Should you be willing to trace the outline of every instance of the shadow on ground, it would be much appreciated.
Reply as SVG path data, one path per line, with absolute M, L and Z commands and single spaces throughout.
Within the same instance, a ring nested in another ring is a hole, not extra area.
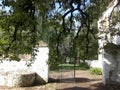
M 98 83 L 97 85 L 95 84 L 93 86 L 87 87 L 85 88 L 85 87 L 78 87 L 79 86 L 69 87 L 69 88 L 56 89 L 56 90 L 112 90 L 112 89 L 109 88 L 105 86 L 102 83 Z M 113 90 L 114 90 L 114 89 Z
M 101 79 L 95 79 L 91 80 L 93 79 L 83 78 L 66 78 L 62 79 L 64 78 L 60 79 L 49 78 L 49 83 L 65 83 L 65 82 L 69 83 L 73 83 L 73 81 L 76 83 L 84 83 L 86 82 L 97 81 Z
M 91 90 L 89 88 L 85 88 L 77 87 L 68 87 L 70 88 L 58 89 L 55 90 Z
M 70 78 L 60 79 L 56 79 L 50 78 L 49 81 L 51 83 L 59 83 L 57 84 L 62 83 L 66 84 L 66 86 L 64 85 L 63 87 L 65 88 L 59 89 L 55 89 L 58 90 L 109 90 L 107 87 L 102 84 L 102 82 L 97 82 L 95 81 L 99 81 L 101 79 L 95 79 L 81 78 L 76 78 L 75 77 L 75 82 L 72 82 L 73 79 L 74 81 L 74 78 Z M 71 84 L 74 83 L 74 85 L 68 87 L 67 85 L 69 84 L 70 82 Z M 91 83 L 94 82 L 96 82 L 96 83 Z

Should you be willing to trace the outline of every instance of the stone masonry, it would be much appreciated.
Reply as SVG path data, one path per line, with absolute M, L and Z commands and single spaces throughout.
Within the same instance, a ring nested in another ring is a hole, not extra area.
M 120 23 L 119 21 L 115 21 L 113 20 L 119 16 L 115 16 L 117 14 L 115 13 L 120 13 L 120 11 L 119 0 L 113 0 L 109 5 L 107 8 L 107 10 L 103 12 L 103 15 L 99 18 L 98 23 L 99 34 L 98 36 L 100 37 L 99 42 L 99 59 L 102 63 L 103 67 L 102 66 L 103 72 L 103 83 L 105 84 L 109 84 L 115 82 L 116 82 L 120 83 L 120 68 L 119 70 L 120 66 L 120 36 L 116 33 L 120 32 Z M 114 16 L 114 18 L 112 18 L 112 16 L 113 14 Z M 113 25 L 113 21 L 114 23 Z
M 6 61 L 6 60 L 1 63 L 0 64 L 0 85 L 5 86 L 15 87 L 18 86 L 28 86 L 32 85 L 36 83 L 47 83 L 48 81 L 48 71 L 49 71 L 47 62 L 48 60 L 48 55 L 49 51 L 48 47 L 44 46 L 43 47 L 39 47 L 38 50 L 36 58 L 33 64 L 29 67 L 27 67 L 26 62 L 25 60 L 21 60 L 20 62 L 14 61 Z

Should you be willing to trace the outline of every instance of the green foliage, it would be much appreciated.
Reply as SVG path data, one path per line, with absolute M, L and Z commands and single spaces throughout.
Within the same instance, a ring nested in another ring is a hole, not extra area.
M 98 75 L 102 75 L 102 71 L 101 68 L 90 68 L 90 73 L 93 74 Z
M 83 70 L 88 70 L 90 68 L 87 63 L 82 63 L 80 64 L 78 69 Z
M 108 44 L 104 46 L 104 48 L 105 52 L 115 55 L 117 54 L 117 50 L 119 50 L 120 48 L 120 46 L 118 45 L 116 45 L 112 43 L 106 43 Z
M 99 20 L 98 19 L 106 9 L 109 4 L 112 0 L 103 0 L 105 1 L 101 0 L 91 0 L 91 6 L 87 8 L 89 9 L 87 11 L 89 12 L 91 19 L 90 17 L 91 21 L 93 19 L 94 20 L 95 19 Z M 95 13 L 95 11 L 96 11 L 96 12 Z
M 59 64 L 59 69 L 64 70 L 73 70 L 74 68 L 74 64 Z M 77 67 L 77 66 L 76 65 L 76 67 Z
M 0 36 L 1 36 L 0 41 L 0 53 L 4 54 L 7 57 L 11 58 L 13 60 L 18 60 L 17 58 L 19 54 L 28 54 L 35 55 L 36 48 L 35 47 L 37 44 L 38 35 L 36 27 L 37 23 L 35 13 L 35 7 L 33 3 L 32 4 L 31 0 L 28 3 L 27 0 L 22 1 L 18 0 L 15 2 L 14 0 L 10 1 L 3 0 L 3 4 L 5 7 L 7 6 L 11 7 L 10 11 L 5 13 L 5 11 L 0 17 L 0 24 L 1 32 L 2 32 Z M 25 6 L 26 3 L 26 8 Z
M 39 41 L 43 41 L 48 44 L 49 49 L 49 61 L 50 67 L 51 69 L 53 65 L 53 68 L 58 67 L 59 63 L 64 63 L 67 57 L 71 60 L 76 60 L 76 58 L 79 58 L 83 60 L 88 59 L 92 59 L 97 57 L 97 47 L 98 49 L 97 39 L 93 39 L 97 33 L 97 24 L 96 22 L 99 17 L 106 7 L 111 0 L 91 0 L 92 5 L 86 5 L 86 0 L 44 0 L 46 1 L 38 0 L 2 0 L 2 8 L 3 8 L 2 12 L 0 16 L 0 53 L 5 54 L 10 57 L 12 54 L 12 58 L 16 59 L 16 56 L 17 58 L 19 54 L 32 54 L 33 56 L 37 55 L 35 53 L 37 50 L 36 46 L 38 46 Z M 5 11 L 4 7 L 9 7 L 10 9 L 11 10 L 5 12 Z M 77 20 L 79 23 L 79 25 L 76 29 L 75 23 L 76 25 Z M 76 7 L 73 6 L 75 5 Z
M 89 45 L 87 46 L 87 43 L 88 45 L 87 39 L 83 39 L 86 37 L 86 32 L 84 31 L 80 33 L 78 39 L 77 41 L 76 39 L 76 47 L 77 53 L 77 57 L 84 61 L 84 60 L 88 60 L 97 59 L 98 49 L 98 44 L 97 39 L 95 39 L 90 33 L 88 37 L 89 37 Z M 87 47 L 88 47 L 89 48 L 85 48 Z
M 120 5 L 118 4 L 114 9 L 111 15 L 110 20 L 110 26 L 109 30 L 107 30 L 106 36 L 108 32 L 109 33 L 111 38 L 111 41 L 113 41 L 114 36 L 117 36 L 117 34 L 119 38 L 120 32 L 119 24 L 120 20 L 120 16 L 119 18 L 120 14 L 120 8 L 119 10 Z M 106 45 L 104 47 L 105 52 L 115 55 L 117 54 L 119 49 L 120 49 L 120 45 L 117 45 L 112 42 L 110 42 L 108 41 Z M 106 37 L 106 41 L 108 39 L 109 41 L 109 37 Z
M 111 19 L 110 24 L 110 30 L 108 32 L 110 33 L 111 37 L 115 35 L 120 35 L 120 31 L 119 27 L 120 17 L 119 18 L 120 14 L 120 8 L 119 10 L 120 5 L 116 6 L 118 7 L 115 7 L 114 11 L 112 13 L 110 19 Z
M 83 63 L 79 65 L 74 64 L 76 65 L 72 64 L 60 64 L 59 63 L 58 68 L 54 67 L 51 69 L 50 67 L 50 70 L 59 70 L 57 69 L 64 70 L 75 70 L 73 69 L 78 70 L 88 70 L 89 68 L 89 66 L 85 63 Z M 54 64 L 54 66 L 55 66 L 55 65 Z

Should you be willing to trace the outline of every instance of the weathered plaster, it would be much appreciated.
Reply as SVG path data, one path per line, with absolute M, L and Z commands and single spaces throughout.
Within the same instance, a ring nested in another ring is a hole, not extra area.
M 119 27 L 119 22 L 114 25 L 114 29 L 113 30 L 112 28 L 113 33 L 115 34 L 111 35 L 111 26 L 110 28 L 112 20 L 111 17 L 112 13 L 115 12 L 115 9 L 116 11 L 119 4 L 117 3 L 120 1 L 116 0 L 113 0 L 110 4 L 105 12 L 103 12 L 103 15 L 99 18 L 98 23 L 98 27 L 99 33 L 98 35 L 100 38 L 98 42 L 99 44 L 99 60 L 102 61 L 103 69 L 103 82 L 104 84 L 108 84 L 114 82 L 120 82 L 119 71 L 120 73 L 119 67 L 120 69 L 120 36 L 116 34 L 115 33 L 117 31 L 113 31 L 114 30 L 118 30 L 119 32 L 120 25 Z
M 0 63 L 0 85 L 13 87 L 14 86 L 29 86 L 36 83 L 47 83 L 48 81 L 48 72 L 49 70 L 47 62 L 48 62 L 48 57 L 49 51 L 48 47 L 39 47 L 38 50 L 35 61 L 34 62 L 32 65 L 33 66 L 27 67 L 26 62 L 25 60 L 21 60 L 20 62 L 14 61 L 3 61 L 3 63 Z

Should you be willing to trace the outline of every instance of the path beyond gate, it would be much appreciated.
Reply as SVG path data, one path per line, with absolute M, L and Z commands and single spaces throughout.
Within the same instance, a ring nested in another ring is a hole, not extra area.
M 90 70 L 76 70 L 75 73 L 75 78 L 74 75 L 74 70 L 68 70 L 66 71 L 60 71 L 59 74 L 58 78 L 59 82 L 58 84 L 57 82 L 56 89 L 57 90 L 105 90 L 103 85 L 102 84 L 102 75 L 91 75 L 89 71 Z

